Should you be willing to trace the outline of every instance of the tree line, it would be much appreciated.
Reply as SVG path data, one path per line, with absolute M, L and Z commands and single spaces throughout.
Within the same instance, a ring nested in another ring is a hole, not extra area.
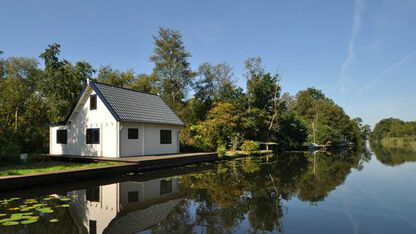
M 376 124 L 371 134 L 371 137 L 375 140 L 380 140 L 384 138 L 391 137 L 416 137 L 416 121 L 410 121 L 406 122 L 399 119 L 393 118 L 386 118 L 388 119 L 383 119 Z
M 351 119 L 343 109 L 317 89 L 311 88 L 301 91 L 294 96 L 287 93 L 282 94 L 280 84 L 281 76 L 277 73 L 267 72 L 260 57 L 246 59 L 243 76 L 246 82 L 246 91 L 236 84 L 237 77 L 228 63 L 212 64 L 208 62 L 201 64 L 196 71 L 192 69 L 189 61 L 191 54 L 185 47 L 181 34 L 177 31 L 166 28 L 160 28 L 157 34 L 153 36 L 154 42 L 153 54 L 148 58 L 155 64 L 151 74 L 136 73 L 132 70 L 121 71 L 105 65 L 97 69 L 93 68 L 88 62 L 80 61 L 73 64 L 68 60 L 60 58 L 61 46 L 55 43 L 48 46 L 40 55 L 40 59 L 21 57 L 0 58 L 0 155 L 9 156 L 21 152 L 46 152 L 49 144 L 47 123 L 63 121 L 76 101 L 80 91 L 88 78 L 101 82 L 146 92 L 157 93 L 168 103 L 185 122 L 186 126 L 181 132 L 181 147 L 186 150 L 216 150 L 220 145 L 230 149 L 237 149 L 244 140 L 267 141 L 277 142 L 282 149 L 293 148 L 315 141 L 320 144 L 335 143 L 346 141 L 356 143 L 365 138 L 367 126 L 362 126 L 361 118 Z
M 389 151 L 393 152 L 391 148 L 396 148 L 402 150 L 406 150 L 410 152 L 416 151 L 416 121 L 410 121 L 406 122 L 399 119 L 393 118 L 386 118 L 388 119 L 383 119 L 376 124 L 373 130 L 370 135 L 370 141 L 372 148 L 383 148 L 383 150 L 378 150 L 381 152 L 385 151 Z

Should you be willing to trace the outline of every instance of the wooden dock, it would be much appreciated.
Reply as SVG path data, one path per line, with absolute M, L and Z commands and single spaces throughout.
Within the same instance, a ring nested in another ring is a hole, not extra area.
M 157 170 L 204 162 L 210 162 L 223 159 L 218 157 L 217 153 L 210 153 L 201 152 L 197 153 L 185 153 L 162 155 L 141 156 L 133 157 L 114 158 L 106 157 L 91 157 L 68 155 L 50 155 L 54 160 L 87 162 L 102 161 L 116 161 L 123 164 L 117 165 L 105 166 L 88 168 L 76 169 L 62 171 L 35 173 L 34 174 L 22 175 L 4 176 L 0 177 L 0 192 L 17 189 L 42 186 L 83 180 L 88 180 L 96 178 L 112 177 L 123 174 Z
M 85 162 L 92 161 L 111 161 L 131 163 L 155 162 L 162 162 L 166 160 L 184 160 L 189 161 L 196 160 L 196 162 L 205 159 L 210 159 L 213 157 L 217 158 L 217 153 L 213 152 L 193 152 L 191 153 L 182 153 L 170 154 L 156 155 L 140 156 L 118 157 L 120 158 L 112 157 L 90 156 L 68 155 L 47 155 L 56 160 L 64 160 L 85 161 Z

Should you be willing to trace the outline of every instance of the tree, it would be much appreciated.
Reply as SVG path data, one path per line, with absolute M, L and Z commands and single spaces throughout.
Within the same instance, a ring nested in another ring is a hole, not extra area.
M 118 70 L 114 70 L 114 69 L 107 65 L 100 68 L 98 72 L 97 81 L 100 82 L 120 87 L 128 87 L 132 85 L 135 81 L 136 77 L 135 79 L 134 71 L 131 69 L 126 72 L 122 72 Z
M 241 110 L 237 107 L 232 104 L 228 103 L 216 103 L 214 107 L 209 111 L 207 119 L 199 124 L 192 127 L 191 128 L 195 133 L 196 144 L 201 148 L 207 149 L 214 150 L 220 145 L 228 144 L 232 135 L 236 133 L 243 133 L 246 126 L 246 121 Z
M 198 69 L 198 74 L 200 78 L 196 81 L 194 90 L 196 91 L 194 96 L 196 101 L 197 109 L 198 116 L 199 120 L 204 120 L 206 117 L 206 113 L 212 108 L 214 101 L 223 101 L 220 95 L 223 86 L 230 86 L 234 88 L 234 83 L 232 69 L 229 65 L 225 63 L 219 64 L 214 66 L 209 63 L 205 63 L 200 65 Z
M 371 134 L 371 138 L 377 142 L 378 142 L 385 138 L 396 137 L 416 137 L 416 121 L 412 121 L 406 122 L 399 119 L 393 118 L 389 118 L 387 119 L 383 119 L 378 122 L 375 126 L 374 129 Z
M 309 88 L 306 90 L 301 91 L 295 96 L 297 97 L 295 108 L 296 113 L 308 124 L 309 132 L 309 142 L 316 142 L 321 144 L 334 143 L 344 143 L 345 140 L 356 144 L 361 137 L 360 129 L 357 122 L 350 119 L 350 118 L 341 107 L 337 105 L 330 99 L 325 96 L 322 91 L 314 88 Z
M 41 76 L 41 71 L 38 67 L 38 63 L 35 59 L 23 58 L 12 58 L 14 57 L 3 60 L 3 73 L 0 82 L 0 119 L 0 156 L 3 162 L 12 160 L 20 152 L 41 152 L 45 150 L 47 143 L 47 132 L 44 127 L 48 121 L 46 113 L 46 103 L 37 90 L 37 82 Z
M 49 46 L 40 56 L 43 60 L 45 65 L 43 79 L 39 84 L 40 89 L 43 98 L 47 101 L 48 109 L 48 115 L 51 121 L 56 122 L 63 121 L 69 113 L 70 109 L 75 103 L 83 84 L 85 84 L 86 80 L 91 76 L 94 70 L 87 62 L 78 62 L 74 67 L 68 60 L 61 60 L 57 57 L 60 53 L 60 45 L 55 43 Z
M 155 46 L 153 50 L 153 55 L 149 58 L 154 64 L 153 74 L 155 76 L 160 94 L 169 105 L 176 109 L 177 102 L 181 102 L 186 96 L 188 90 L 193 82 L 194 74 L 190 67 L 188 60 L 192 55 L 186 50 L 181 36 L 179 32 L 166 28 L 160 28 L 157 35 L 153 37 Z
M 130 86 L 129 84 L 129 88 L 135 89 L 139 91 L 155 93 L 158 93 L 154 84 L 155 82 L 155 78 L 153 75 L 149 75 L 142 73 L 143 74 L 139 74 L 135 80 Z

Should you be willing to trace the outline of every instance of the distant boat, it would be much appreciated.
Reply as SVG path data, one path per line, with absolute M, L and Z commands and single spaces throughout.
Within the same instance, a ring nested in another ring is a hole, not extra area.
M 311 143 L 308 147 L 311 151 L 312 148 L 312 150 L 315 149 L 320 149 L 326 147 L 323 145 L 319 145 L 315 143 Z

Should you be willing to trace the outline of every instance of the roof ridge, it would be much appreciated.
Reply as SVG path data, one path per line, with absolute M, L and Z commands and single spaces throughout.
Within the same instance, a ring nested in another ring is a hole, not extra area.
M 158 96 L 160 95 L 154 93 L 142 91 L 137 90 L 129 88 L 121 87 L 105 83 L 100 82 L 93 80 L 89 81 L 97 84 L 100 84 L 116 88 L 123 89 L 127 90 L 141 93 L 146 94 Z

